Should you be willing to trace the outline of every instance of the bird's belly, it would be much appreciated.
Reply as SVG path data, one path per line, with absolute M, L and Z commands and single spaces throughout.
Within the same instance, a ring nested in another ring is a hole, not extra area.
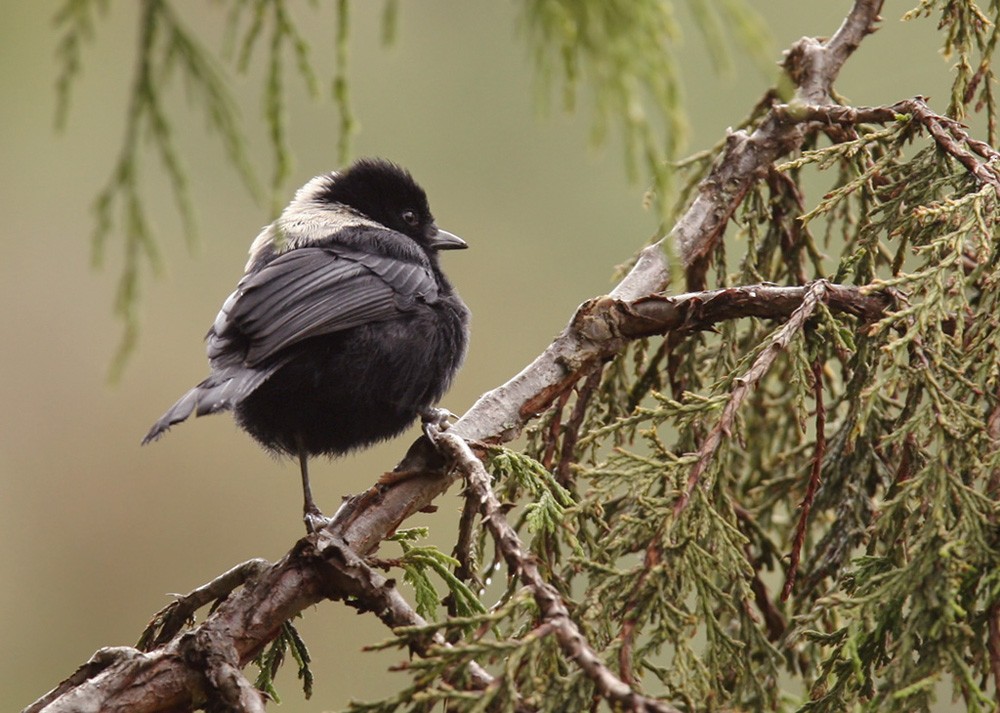
M 452 344 L 451 329 L 429 310 L 401 319 L 367 325 L 331 335 L 315 337 L 289 348 L 291 355 L 287 363 L 235 408 L 238 423 L 268 449 L 294 454 L 302 448 L 310 455 L 325 454 L 336 455 L 398 435 L 414 421 L 420 411 L 433 404 L 444 393 L 461 359 L 465 344 Z

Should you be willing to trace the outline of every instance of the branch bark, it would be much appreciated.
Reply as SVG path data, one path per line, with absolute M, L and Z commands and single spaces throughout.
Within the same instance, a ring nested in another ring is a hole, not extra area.
M 983 184 L 992 186 L 1000 197 L 1000 152 L 984 142 L 973 139 L 963 125 L 955 120 L 932 111 L 922 96 L 900 101 L 892 105 L 877 107 L 817 106 L 776 107 L 777 112 L 806 121 L 818 121 L 853 126 L 863 123 L 891 123 L 907 116 L 925 128 L 941 149 L 954 158 Z

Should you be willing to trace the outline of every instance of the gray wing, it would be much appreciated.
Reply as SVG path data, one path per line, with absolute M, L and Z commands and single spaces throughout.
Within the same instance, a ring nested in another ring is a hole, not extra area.
M 276 258 L 260 270 L 243 278 L 234 293 L 226 300 L 208 336 L 208 356 L 213 363 L 229 364 L 238 351 L 240 363 L 249 367 L 258 366 L 288 346 L 317 335 L 333 333 L 368 323 L 392 319 L 408 309 L 418 300 L 434 303 L 438 295 L 437 283 L 429 266 L 380 255 L 332 247 L 304 247 L 290 250 Z

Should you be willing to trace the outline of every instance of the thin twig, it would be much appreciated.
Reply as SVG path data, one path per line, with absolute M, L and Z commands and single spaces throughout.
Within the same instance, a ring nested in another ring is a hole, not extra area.
M 490 486 L 490 478 L 483 465 L 465 441 L 454 433 L 454 428 L 431 434 L 435 444 L 465 480 L 468 490 L 478 503 L 483 522 L 497 543 L 512 574 L 531 590 L 544 622 L 550 626 L 564 654 L 578 665 L 594 684 L 599 693 L 611 703 L 631 711 L 654 713 L 679 713 L 677 708 L 639 694 L 612 672 L 589 644 L 571 617 L 558 591 L 543 578 L 534 560 L 505 516 L 503 507 Z
M 972 138 L 964 125 L 954 119 L 933 112 L 923 97 L 913 97 L 888 106 L 872 107 L 854 107 L 834 105 L 800 106 L 783 105 L 775 108 L 776 112 L 800 121 L 813 121 L 851 126 L 863 123 L 891 123 L 908 117 L 925 128 L 941 149 L 954 158 L 982 183 L 993 186 L 1000 196 L 1000 152 L 985 143 Z M 977 159 L 976 154 L 985 160 Z
M 809 286 L 800 306 L 794 311 L 786 324 L 774 334 L 747 372 L 734 380 L 734 386 L 718 422 L 707 435 L 698 452 L 698 458 L 690 472 L 685 490 L 675 505 L 675 515 L 685 507 L 702 476 L 709 466 L 724 436 L 730 434 L 737 413 L 743 402 L 757 386 L 781 352 L 785 350 L 794 336 L 800 332 L 818 304 L 827 298 L 829 282 L 818 280 Z
M 456 543 L 452 554 L 459 563 L 455 570 L 455 574 L 458 579 L 467 583 L 471 581 L 478 588 L 482 586 L 475 568 L 475 559 L 472 553 L 475 538 L 478 531 L 475 524 L 475 520 L 478 510 L 471 498 L 465 496 L 462 514 L 460 518 Z
M 795 582 L 809 517 L 814 499 L 819 486 L 826 446 L 825 431 L 826 416 L 823 396 L 822 363 L 818 357 L 813 363 L 816 441 L 810 476 L 806 492 L 800 505 L 800 513 L 794 535 L 789 565 L 781 595 L 781 601 L 787 601 Z
M 197 588 L 185 595 L 179 597 L 155 614 L 140 637 L 137 647 L 143 651 L 148 651 L 173 639 L 193 618 L 195 612 L 212 601 L 220 600 L 271 565 L 267 560 L 257 558 L 241 563 L 208 583 Z
M 600 385 L 603 372 L 603 363 L 594 368 L 584 381 L 577 389 L 577 397 L 569 418 L 564 427 L 559 460 L 555 472 L 557 482 L 564 487 L 571 488 L 573 479 L 571 470 L 571 466 L 575 461 L 575 448 L 580 436 L 579 432 L 587 412 L 587 407 L 593 394 Z
M 546 469 L 551 469 L 559 441 L 559 437 L 562 426 L 562 420 L 564 409 L 571 395 L 571 390 L 567 389 L 560 395 L 553 409 L 552 416 L 545 433 L 545 448 L 540 461 Z

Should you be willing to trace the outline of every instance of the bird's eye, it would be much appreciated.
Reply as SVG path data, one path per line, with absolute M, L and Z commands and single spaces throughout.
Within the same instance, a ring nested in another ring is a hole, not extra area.
M 419 218 L 416 212 L 411 210 L 405 210 L 401 216 L 404 222 L 411 226 L 416 226 L 419 222 Z

